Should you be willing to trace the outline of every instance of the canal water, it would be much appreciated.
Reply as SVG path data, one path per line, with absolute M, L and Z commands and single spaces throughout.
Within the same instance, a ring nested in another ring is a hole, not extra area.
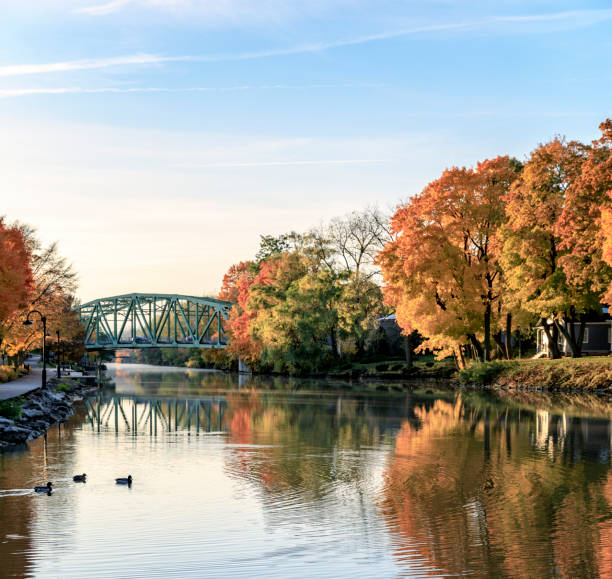
M 110 364 L 108 373 L 115 386 L 79 405 L 73 418 L 21 451 L 0 454 L 0 577 L 86 577 L 433 577 L 469 574 L 479 577 L 612 577 L 612 473 L 610 464 L 612 403 L 596 396 L 548 396 L 542 393 L 496 394 L 425 387 L 404 391 L 384 383 L 354 385 L 313 380 L 249 379 L 212 372 Z M 55 483 L 52 495 L 35 495 L 28 489 L 48 481 Z M 133 475 L 132 487 L 114 485 L 114 477 Z M 73 483 L 72 475 L 86 472 L 87 483 Z

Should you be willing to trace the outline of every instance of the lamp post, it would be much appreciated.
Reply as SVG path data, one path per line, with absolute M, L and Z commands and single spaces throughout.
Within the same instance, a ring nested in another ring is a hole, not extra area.
M 43 363 L 41 386 L 44 388 L 46 385 L 46 326 L 47 317 L 37 310 L 33 310 L 28 313 L 26 320 L 23 324 L 26 326 L 30 326 L 34 323 L 30 320 L 30 316 L 35 313 L 39 315 L 43 325 L 42 355 Z
M 56 330 L 57 340 L 56 360 L 57 366 L 57 377 L 59 380 L 61 369 L 60 371 L 61 366 L 60 347 L 60 329 Z

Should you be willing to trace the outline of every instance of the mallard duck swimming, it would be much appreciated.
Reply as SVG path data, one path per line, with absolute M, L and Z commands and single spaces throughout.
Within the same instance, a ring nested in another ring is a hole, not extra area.
M 131 485 L 133 480 L 131 474 L 130 476 L 129 474 L 127 478 L 116 478 L 116 484 L 124 484 Z
M 36 486 L 34 487 L 34 491 L 40 493 L 50 493 L 52 490 L 52 482 L 48 482 L 46 485 L 42 486 Z
M 86 482 L 86 476 L 88 476 L 84 473 L 81 475 L 77 475 L 73 476 L 73 481 L 76 482 Z

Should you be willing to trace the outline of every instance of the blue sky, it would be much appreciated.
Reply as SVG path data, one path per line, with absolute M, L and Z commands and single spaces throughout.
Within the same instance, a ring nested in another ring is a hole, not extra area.
M 173 291 L 194 294 L 215 291 L 227 266 L 256 252 L 259 234 L 299 230 L 372 203 L 391 208 L 423 187 L 449 165 L 469 165 L 504 152 L 523 158 L 536 144 L 559 134 L 587 141 L 597 137 L 597 124 L 611 114 L 612 5 L 602 2 L 497 1 L 398 1 L 168 0 L 38 0 L 34 11 L 30 3 L 4 0 L 0 25 L 0 193 L 7 218 L 27 221 L 38 227 L 43 240 L 57 240 L 80 274 L 82 299 L 133 291 Z

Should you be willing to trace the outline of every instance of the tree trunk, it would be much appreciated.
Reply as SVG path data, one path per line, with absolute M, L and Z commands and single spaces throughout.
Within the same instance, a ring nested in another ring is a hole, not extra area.
M 331 345 L 333 357 L 336 360 L 339 356 L 337 338 L 336 330 L 333 326 L 330 333 L 331 335 Z
M 512 337 L 512 314 L 508 312 L 506 316 L 506 320 L 505 337 L 506 335 L 505 344 L 505 352 L 507 360 L 511 360 L 513 356 Z
M 572 353 L 572 358 L 578 358 L 582 356 L 582 342 L 584 335 L 584 329 L 585 323 L 582 315 L 581 317 L 580 326 L 578 337 L 578 340 L 576 337 L 573 319 L 568 320 L 567 316 L 563 318 L 564 324 L 559 322 L 555 322 L 559 330 L 567 341 Z M 570 326 L 568 331 L 568 325 Z
M 483 354 L 484 358 L 484 361 L 489 361 L 491 357 L 490 349 L 491 327 L 491 304 L 488 300 L 486 307 L 484 317 L 484 350 Z
M 572 357 L 578 357 L 576 350 L 575 338 L 573 339 L 570 332 L 567 328 L 567 318 L 563 318 L 563 322 L 555 320 L 555 326 L 558 330 L 560 334 L 564 337 L 571 351 Z
M 574 324 L 575 318 L 575 308 L 571 305 L 570 310 L 569 321 L 567 317 L 564 318 L 564 325 L 566 330 L 568 330 L 570 339 L 570 347 L 572 350 L 573 357 L 575 357 L 576 343 L 575 328 Z
M 474 334 L 468 334 L 467 336 L 475 352 L 477 359 L 481 362 L 485 362 L 485 352 L 481 344 L 477 338 Z
M 408 368 L 413 368 L 413 348 L 412 343 L 411 336 L 404 336 L 404 346 L 406 363 Z
M 580 314 L 580 322 L 578 338 L 577 343 L 581 356 L 582 354 L 582 350 L 586 323 L 583 314 Z
M 548 340 L 548 351 L 550 359 L 559 359 L 561 356 L 558 344 L 558 329 L 556 324 L 554 322 L 551 326 L 544 318 L 542 322 L 544 330 Z
M 459 346 L 458 348 L 459 354 L 458 358 L 460 366 L 460 370 L 466 367 L 466 364 L 464 354 L 464 346 L 460 345 Z
M 499 355 L 500 358 L 504 358 L 506 357 L 505 346 L 502 339 L 502 334 L 501 330 L 500 330 L 493 334 L 493 339 L 495 342 L 497 347 L 497 351 Z

